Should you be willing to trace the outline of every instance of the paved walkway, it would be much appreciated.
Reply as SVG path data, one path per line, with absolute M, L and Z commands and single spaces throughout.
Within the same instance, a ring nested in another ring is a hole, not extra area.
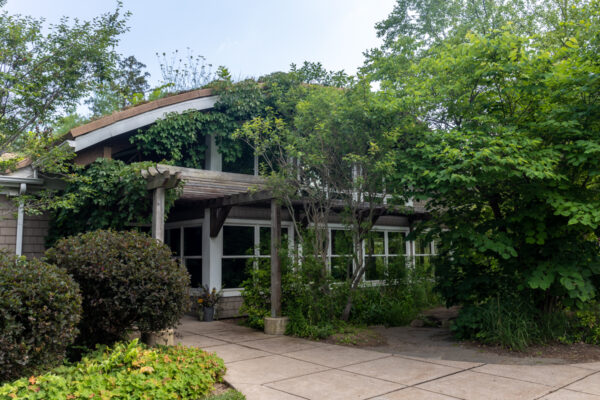
M 219 321 L 208 323 L 185 317 L 177 331 L 176 341 L 189 346 L 196 346 L 215 353 L 225 360 L 227 368 L 226 381 L 235 388 L 245 394 L 248 400 L 289 400 L 308 399 L 331 400 L 337 399 L 422 400 L 480 399 L 523 400 L 535 399 L 554 400 L 600 400 L 600 363 L 536 366 L 489 364 L 418 357 L 385 353 L 327 344 L 290 337 L 270 336 L 254 330 Z

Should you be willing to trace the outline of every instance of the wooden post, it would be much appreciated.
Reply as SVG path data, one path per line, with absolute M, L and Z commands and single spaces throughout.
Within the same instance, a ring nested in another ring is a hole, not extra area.
M 165 187 L 158 187 L 153 190 L 152 220 L 152 237 L 164 243 L 164 224 L 165 202 Z
M 271 201 L 271 318 L 281 317 L 281 263 L 279 251 L 281 240 L 281 208 L 274 198 Z

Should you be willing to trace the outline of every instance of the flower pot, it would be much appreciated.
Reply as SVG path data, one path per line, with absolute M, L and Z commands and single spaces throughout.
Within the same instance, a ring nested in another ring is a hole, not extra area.
M 204 307 L 203 310 L 203 319 L 205 322 L 209 322 L 213 321 L 214 315 L 214 307 Z

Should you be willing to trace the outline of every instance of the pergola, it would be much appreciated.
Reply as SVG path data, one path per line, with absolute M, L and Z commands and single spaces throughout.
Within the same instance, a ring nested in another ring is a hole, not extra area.
M 153 197 L 152 208 L 152 237 L 162 242 L 164 241 L 165 203 L 165 190 L 176 187 L 182 182 L 182 193 L 178 200 L 186 202 L 192 202 L 210 211 L 210 235 L 213 239 L 219 234 L 228 215 L 233 206 L 238 206 L 259 203 L 270 202 L 271 214 L 271 317 L 281 317 L 281 261 L 279 253 L 279 249 L 281 242 L 281 207 L 274 198 L 270 191 L 265 190 L 265 180 L 260 177 L 250 175 L 186 168 L 159 164 L 142 171 L 142 176 L 147 180 L 147 189 L 152 192 Z
M 219 235 L 232 207 L 254 204 L 270 204 L 271 218 L 271 318 L 281 317 L 281 261 L 279 251 L 281 240 L 281 206 L 274 197 L 271 191 L 266 190 L 266 181 L 259 176 L 186 168 L 160 164 L 142 171 L 142 175 L 147 181 L 147 189 L 153 193 L 152 219 L 152 236 L 159 241 L 164 241 L 165 205 L 165 190 L 176 187 L 182 183 L 182 192 L 178 201 L 192 205 L 192 209 L 208 211 L 210 237 L 214 238 Z M 370 216 L 373 224 L 383 215 L 399 215 L 407 217 L 411 220 L 428 218 L 426 210 L 415 207 L 409 212 L 403 207 L 381 205 L 372 211 L 368 203 L 358 205 L 359 218 Z M 341 201 L 338 208 L 344 209 Z M 302 208 L 300 200 L 297 205 Z

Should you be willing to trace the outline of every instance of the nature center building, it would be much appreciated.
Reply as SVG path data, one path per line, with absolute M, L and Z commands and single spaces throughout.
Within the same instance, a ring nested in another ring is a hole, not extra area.
M 224 297 L 219 313 L 220 317 L 235 317 L 241 304 L 241 284 L 246 278 L 247 267 L 255 260 L 271 258 L 271 230 L 280 226 L 282 243 L 292 249 L 295 241 L 290 215 L 283 209 L 275 210 L 272 195 L 264 188 L 265 180 L 259 176 L 259 162 L 250 149 L 235 163 L 224 162 L 214 135 L 206 135 L 204 169 L 197 169 L 159 164 L 142 172 L 148 181 L 148 189 L 154 197 L 152 234 L 170 246 L 174 255 L 187 269 L 191 277 L 192 296 L 203 285 L 224 290 Z M 204 112 L 212 109 L 219 98 L 209 89 L 201 89 L 174 95 L 119 111 L 73 129 L 67 135 L 66 140 L 76 153 L 75 163 L 86 166 L 99 158 L 116 159 L 129 163 L 145 160 L 129 139 L 140 130 L 147 128 L 170 113 L 180 113 L 193 110 Z M 39 178 L 34 167 L 28 163 L 9 176 L 0 176 L 0 212 L 4 215 L 0 221 L 0 246 L 27 256 L 41 256 L 49 219 L 43 216 L 29 217 L 9 198 L 50 184 L 48 178 Z M 364 281 L 376 283 L 382 280 L 381 272 L 390 261 L 409 258 L 418 263 L 436 252 L 432 244 L 406 240 L 413 221 L 423 217 L 425 211 L 422 204 L 408 204 L 413 210 L 409 213 L 385 213 L 377 219 L 368 240 L 363 243 L 367 266 Z M 334 278 L 345 279 L 352 268 L 344 241 L 344 225 L 339 215 L 331 215 L 328 222 L 329 242 L 328 267 Z M 159 221 L 164 214 L 164 190 L 177 181 L 181 181 L 183 189 L 163 224 Z

